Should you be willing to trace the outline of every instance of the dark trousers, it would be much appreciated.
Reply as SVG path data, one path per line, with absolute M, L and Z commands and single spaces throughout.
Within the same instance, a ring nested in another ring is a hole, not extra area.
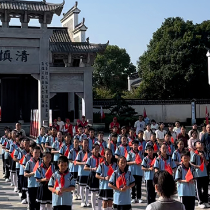
M 5 179 L 9 179 L 10 173 L 9 168 L 10 170 L 10 160 L 9 159 L 5 159 Z
M 147 195 L 147 204 L 149 204 L 155 202 L 156 195 L 155 190 L 153 183 L 153 180 L 148 180 L 146 181 Z
M 61 206 L 55 206 L 54 205 L 53 210 L 72 210 L 72 206 L 69 206 L 63 205 Z
M 191 196 L 183 196 L 181 197 L 180 198 L 181 202 L 185 205 L 185 210 L 194 210 L 195 208 L 195 197 Z
M 196 185 L 197 195 L 199 203 L 199 204 L 208 203 L 208 178 L 207 176 L 205 177 L 198 177 L 196 181 Z
M 21 200 L 26 199 L 27 195 L 26 197 L 26 189 L 24 187 L 24 181 L 26 180 L 23 180 L 28 178 L 24 177 L 24 175 L 19 175 L 20 182 L 22 195 L 21 198 Z
M 132 189 L 132 199 L 138 198 L 136 199 L 141 199 L 141 189 L 142 185 L 141 187 L 142 183 L 142 176 L 134 175 L 133 176 L 135 179 L 135 185 Z M 136 195 L 137 193 L 137 197 Z
M 5 169 L 6 165 L 5 161 L 4 154 L 2 154 L 2 158 L 3 166 L 3 174 L 5 174 Z
M 21 185 L 19 171 L 21 170 L 18 168 L 16 168 L 16 172 L 18 181 L 18 191 L 21 192 L 22 186 Z
M 40 203 L 36 202 L 37 194 L 37 192 L 38 188 L 36 187 L 31 187 L 33 188 L 28 188 L 29 200 L 29 209 L 32 210 L 39 210 L 40 208 Z

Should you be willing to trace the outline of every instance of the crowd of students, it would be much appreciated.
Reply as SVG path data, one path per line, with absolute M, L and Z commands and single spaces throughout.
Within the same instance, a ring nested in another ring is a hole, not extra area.
M 95 130 L 88 125 L 84 126 L 78 125 L 75 135 L 73 137 L 67 132 L 62 133 L 53 127 L 46 131 L 44 127 L 40 127 L 40 135 L 36 141 L 31 141 L 16 130 L 11 131 L 5 127 L 5 134 L 1 139 L 4 177 L 6 182 L 11 182 L 11 186 L 14 186 L 14 191 L 18 193 L 23 204 L 28 203 L 29 210 L 72 209 L 72 199 L 81 200 L 81 207 L 91 207 L 95 210 L 97 201 L 98 210 L 128 210 L 132 208 L 133 203 L 142 203 L 142 182 L 146 181 L 147 204 L 155 203 L 156 197 L 155 187 L 153 181 L 156 172 L 166 171 L 172 175 L 177 183 L 177 189 L 178 195 L 186 210 L 193 210 L 195 207 L 195 199 L 197 193 L 198 205 L 201 209 L 210 207 L 208 203 L 209 163 L 209 158 L 208 137 L 210 134 L 210 125 L 202 125 L 202 132 L 198 133 L 197 125 L 193 125 L 193 129 L 187 135 L 185 127 L 176 122 L 174 128 L 172 124 L 168 125 L 168 130 L 164 129 L 164 123 L 160 123 L 155 129 L 155 121 L 151 130 L 151 124 L 148 123 L 145 128 L 138 129 L 138 133 L 136 133 L 136 128 L 129 130 L 128 135 L 126 128 L 122 126 L 118 135 L 118 126 L 113 126 L 107 142 L 104 139 L 104 134 L 100 130 L 95 137 Z M 143 123 L 135 123 L 136 127 Z M 90 192 L 91 200 L 87 200 Z

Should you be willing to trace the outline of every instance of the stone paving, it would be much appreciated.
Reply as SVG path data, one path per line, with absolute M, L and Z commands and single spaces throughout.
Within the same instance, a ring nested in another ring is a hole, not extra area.
M 11 209 L 18 210 L 25 210 L 27 209 L 27 205 L 25 203 L 24 205 L 20 203 L 20 199 L 18 196 L 18 194 L 13 191 L 13 187 L 10 186 L 10 183 L 5 183 L 4 179 L 2 177 L 3 173 L 2 172 L 2 161 L 0 157 L 0 210 L 2 209 L 7 210 Z M 90 209 L 92 208 L 86 207 L 84 208 L 80 207 L 80 201 L 73 201 L 73 208 L 71 209 L 77 210 L 86 209 Z M 132 210 L 146 209 L 146 203 L 142 203 L 143 204 L 133 204 L 132 206 Z M 146 202 L 146 195 L 145 186 L 143 182 L 142 187 L 142 199 Z M 196 210 L 200 208 L 197 207 L 197 200 L 196 203 Z M 90 201 L 90 196 L 89 198 L 89 203 Z

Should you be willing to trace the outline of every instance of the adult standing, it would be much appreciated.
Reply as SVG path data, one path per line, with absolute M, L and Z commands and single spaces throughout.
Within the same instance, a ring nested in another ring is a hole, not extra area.
M 155 189 L 160 197 L 159 197 L 158 201 L 155 202 L 148 205 L 146 209 L 147 210 L 185 210 L 185 207 L 181 202 L 174 200 L 172 196 L 176 194 L 176 184 L 172 176 L 166 171 L 161 171 L 155 173 L 153 181 L 155 186 Z
M 208 158 L 210 158 L 210 125 L 209 123 L 206 127 L 206 133 L 202 136 L 201 141 L 203 143 L 205 152 L 206 152 Z M 207 170 L 208 176 L 209 178 L 210 168 L 210 164 L 207 165 Z
M 62 118 L 58 117 L 57 123 L 59 126 L 59 131 L 63 131 L 64 129 L 64 127 L 65 123 L 60 119 Z
M 188 132 L 189 137 L 191 138 L 192 137 L 191 134 L 192 130 L 196 130 L 197 132 L 197 136 L 199 139 L 199 132 L 197 128 L 198 128 L 197 124 L 195 123 L 194 123 L 191 130 Z
M 19 121 L 17 124 L 16 122 L 15 128 L 16 126 L 15 131 L 18 133 L 22 133 L 22 136 L 26 136 L 26 134 L 24 130 L 22 129 L 21 124 Z
M 181 133 L 178 134 L 178 139 L 182 139 L 184 143 L 184 147 L 187 148 L 188 147 L 188 143 L 189 137 L 187 133 L 186 134 L 186 130 L 185 126 L 181 126 Z
M 67 133 L 71 135 L 72 138 L 73 136 L 73 128 L 72 124 L 71 124 L 69 119 L 67 117 L 66 122 L 66 124 L 64 126 L 64 133 Z
M 114 126 L 118 128 L 117 133 L 118 135 L 120 132 L 120 125 L 117 121 L 117 117 L 115 117 L 113 118 L 113 122 L 111 122 L 109 126 L 109 130 L 112 131 Z
M 83 129 L 88 125 L 88 121 L 87 123 L 85 116 L 82 116 L 82 120 L 81 120 L 80 124 L 83 128 Z
M 138 133 L 140 130 L 144 132 L 145 126 L 145 122 L 143 120 L 143 116 L 141 115 L 139 115 L 139 120 L 136 121 L 134 125 L 134 127 L 136 130 L 136 135 L 138 135 Z

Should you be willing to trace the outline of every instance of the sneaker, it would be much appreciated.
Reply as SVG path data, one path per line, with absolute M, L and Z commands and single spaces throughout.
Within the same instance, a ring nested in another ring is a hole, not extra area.
M 5 179 L 5 182 L 9 182 L 9 179 Z
M 27 204 L 26 198 L 25 200 L 24 198 L 21 202 L 21 204 Z
M 87 202 L 86 205 L 88 207 L 92 206 L 91 205 L 91 204 Z
M 14 189 L 14 192 L 18 192 L 18 188 L 16 186 Z
M 2 178 L 5 178 L 5 174 L 3 174 Z
M 210 208 L 210 205 L 208 203 L 204 203 L 205 207 Z
M 138 203 L 143 203 L 143 200 L 142 199 L 138 199 Z
M 135 203 L 135 199 L 133 199 L 132 198 L 131 203 Z
M 14 186 L 14 184 L 12 182 L 10 186 Z
M 77 200 L 77 197 L 79 196 L 75 195 L 73 196 L 73 200 Z
M 85 207 L 86 205 L 86 203 L 81 203 L 81 207 Z
M 22 193 L 18 193 L 18 196 L 21 197 L 22 195 Z
M 203 204 L 199 204 L 198 207 L 202 209 L 206 208 L 205 207 L 205 205 Z
M 77 195 L 77 199 L 75 200 L 81 200 L 81 196 L 79 195 Z

